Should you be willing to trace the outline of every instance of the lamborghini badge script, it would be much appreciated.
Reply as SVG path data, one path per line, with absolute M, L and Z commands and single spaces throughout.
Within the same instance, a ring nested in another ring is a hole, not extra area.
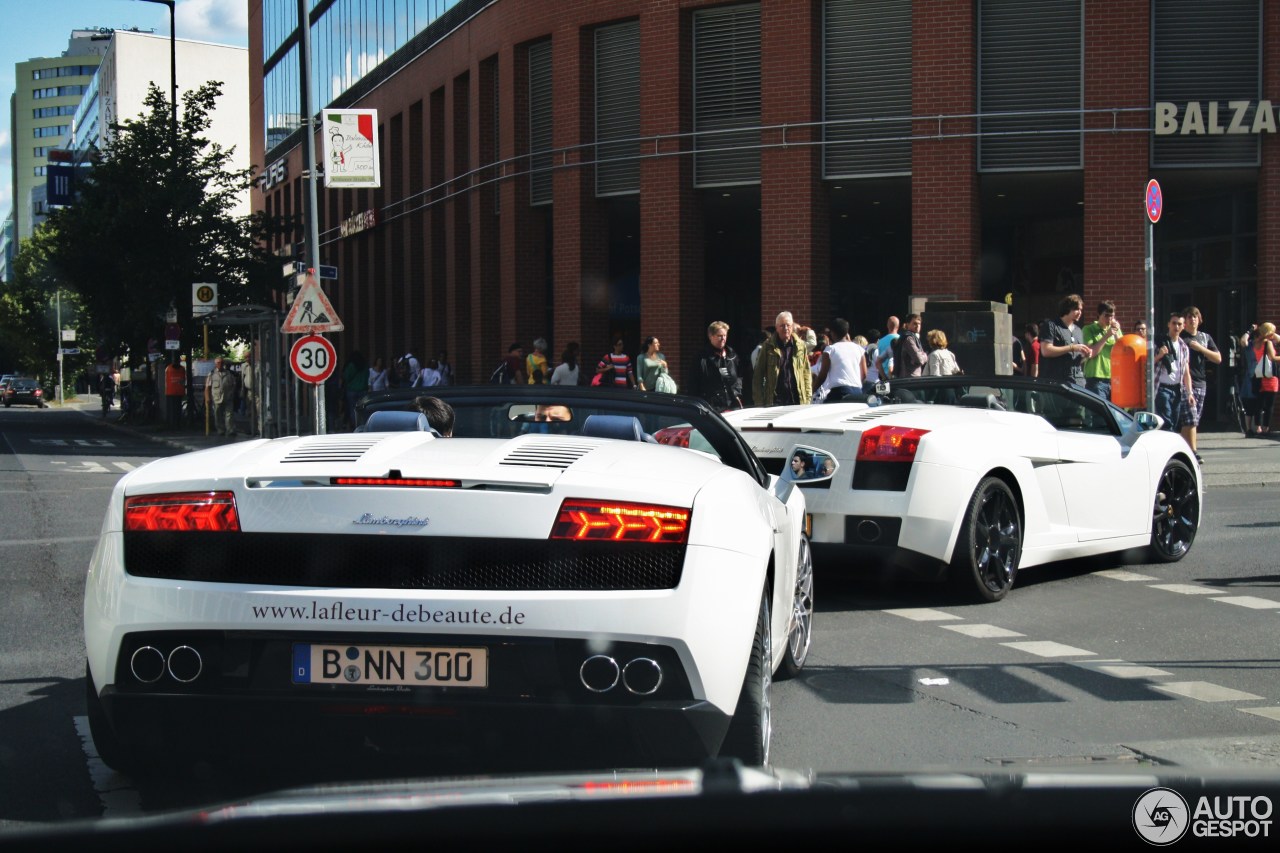
M 358 525 L 389 526 L 422 527 L 429 525 L 429 519 L 413 516 L 398 518 L 383 516 L 375 516 L 370 513 L 365 513 L 351 523 Z

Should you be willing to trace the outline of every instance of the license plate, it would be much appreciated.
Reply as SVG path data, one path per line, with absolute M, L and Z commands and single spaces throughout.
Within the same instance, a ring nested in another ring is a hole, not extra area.
M 355 686 L 437 686 L 487 688 L 487 649 L 483 647 L 417 647 L 327 644 L 293 644 L 293 684 L 337 684 Z

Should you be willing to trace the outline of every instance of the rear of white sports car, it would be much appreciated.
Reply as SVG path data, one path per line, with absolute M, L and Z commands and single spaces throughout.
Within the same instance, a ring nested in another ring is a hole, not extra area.
M 777 534 L 771 511 L 748 475 L 697 452 L 658 445 L 565 436 L 522 436 L 508 440 L 438 439 L 421 432 L 357 434 L 259 442 L 161 460 L 124 477 L 113 493 L 90 569 L 84 603 L 93 737 L 106 763 L 125 769 L 253 735 L 267 736 L 275 748 L 316 750 L 336 742 L 404 734 L 420 745 L 508 729 L 609 737 L 658 761 L 690 760 L 718 752 L 743 693 Z M 786 631 L 791 588 L 768 608 L 780 633 Z

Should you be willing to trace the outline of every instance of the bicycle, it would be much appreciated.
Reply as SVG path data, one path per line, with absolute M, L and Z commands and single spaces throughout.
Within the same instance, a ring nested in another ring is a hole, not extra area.
M 1229 392 L 1228 407 L 1234 418 L 1238 428 L 1245 437 L 1249 435 L 1247 416 L 1243 403 L 1240 397 L 1238 387 L 1233 383 L 1229 388 Z

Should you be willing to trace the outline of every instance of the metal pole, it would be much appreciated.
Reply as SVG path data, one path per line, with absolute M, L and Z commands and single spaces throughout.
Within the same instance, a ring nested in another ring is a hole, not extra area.
M 64 356 L 61 337 L 60 300 L 60 288 L 56 288 L 56 327 L 57 357 L 59 378 L 58 387 L 58 402 L 60 407 L 63 406 L 65 398 L 63 387 L 64 381 Z
M 306 243 L 306 262 L 308 269 L 315 269 L 319 266 L 318 251 L 318 204 L 316 178 L 315 111 L 312 97 L 310 53 L 311 49 L 310 24 L 307 0 L 297 0 L 298 18 L 301 31 L 300 79 L 302 88 L 303 116 L 305 132 L 305 173 L 308 191 L 307 205 L 305 212 L 307 232 Z M 323 383 L 317 383 L 315 397 L 316 408 L 315 419 L 315 431 L 318 436 L 326 433 Z
M 1154 413 L 1155 379 L 1152 347 L 1155 331 L 1153 236 L 1153 224 L 1148 216 L 1146 223 L 1145 238 L 1145 292 L 1147 324 L 1146 392 L 1147 398 L 1146 410 Z

